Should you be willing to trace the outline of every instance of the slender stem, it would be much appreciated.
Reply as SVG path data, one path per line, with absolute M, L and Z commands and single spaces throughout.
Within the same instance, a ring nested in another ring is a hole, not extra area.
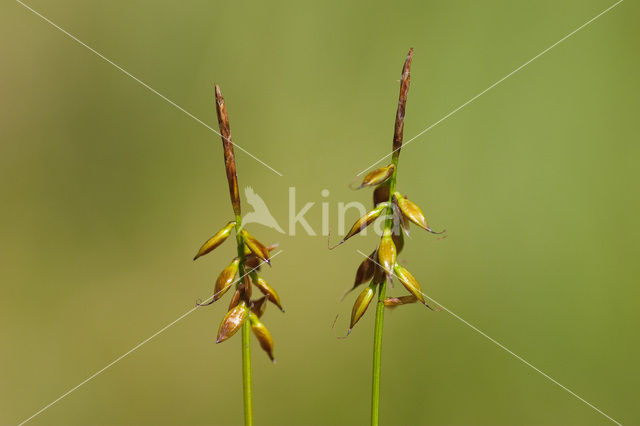
M 376 308 L 375 329 L 374 334 L 373 357 L 372 387 L 371 408 L 371 426 L 377 426 L 379 422 L 380 383 L 381 369 L 381 361 L 382 341 L 384 314 L 384 303 L 386 288 L 386 281 L 383 281 L 379 286 L 378 302 Z
M 406 102 L 409 86 L 410 76 L 409 72 L 413 51 L 411 48 L 403 67 L 399 100 L 394 131 L 392 158 L 392 163 L 394 166 L 394 170 L 389 180 L 389 207 L 387 208 L 385 224 L 385 232 L 394 232 L 394 221 L 393 210 L 394 194 L 396 190 L 396 184 L 400 151 L 402 145 L 404 121 Z M 371 426 L 377 426 L 379 422 L 380 385 L 382 338 L 384 318 L 384 302 L 386 290 L 386 278 L 379 284 L 378 291 L 378 299 L 376 309 L 376 313 L 374 337 L 372 383 L 371 416 Z
M 243 381 L 244 420 L 244 425 L 249 426 L 253 425 L 252 406 L 252 396 L 251 373 L 251 354 L 250 339 L 251 327 L 249 321 L 245 321 L 242 327 L 242 359 Z
M 253 426 L 252 405 L 252 391 L 251 368 L 251 326 L 248 319 L 242 324 L 242 364 L 243 386 L 244 426 Z M 240 259 L 238 272 L 240 277 L 245 276 L 244 267 L 245 260 L 244 249 L 244 242 L 240 234 L 242 227 L 240 214 L 236 214 L 236 233 L 238 258 Z M 244 282 L 240 281 L 236 286 L 242 286 Z

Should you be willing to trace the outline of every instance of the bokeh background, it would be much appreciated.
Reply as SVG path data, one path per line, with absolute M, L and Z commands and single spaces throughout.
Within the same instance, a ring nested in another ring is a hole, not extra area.
M 640 424 L 637 395 L 640 379 L 638 328 L 640 224 L 638 119 L 640 35 L 637 4 L 628 0 L 406 147 L 400 161 L 399 188 L 422 206 L 434 227 L 449 229 L 444 241 L 415 230 L 400 258 L 421 282 L 426 293 L 622 423 Z M 1 4 L 0 130 L 0 282 L 0 424 L 17 424 L 211 294 L 215 277 L 235 252 L 231 243 L 195 263 L 191 259 L 200 244 L 231 217 L 220 138 L 14 1 Z M 322 201 L 330 202 L 331 224 L 335 229 L 338 202 L 370 202 L 370 193 L 346 188 L 354 175 L 390 150 L 401 64 L 410 45 L 415 48 L 405 133 L 408 139 L 612 4 L 609 0 L 558 1 L 260 2 L 57 1 L 31 0 L 29 5 L 207 123 L 216 127 L 212 85 L 219 82 L 227 100 L 235 141 L 283 174 L 278 176 L 246 155 L 238 152 L 239 180 L 261 195 L 283 227 L 287 224 L 289 186 L 297 189 L 297 203 L 316 202 L 306 218 L 319 231 Z M 335 338 L 344 332 L 354 295 L 339 303 L 362 257 L 355 250 L 371 251 L 375 236 L 355 238 L 335 251 L 327 251 L 326 238 L 299 232 L 294 238 L 254 224 L 253 234 L 284 249 L 264 276 L 281 294 L 287 313 L 269 309 L 264 320 L 275 338 L 277 363 L 273 366 L 254 343 L 255 419 L 261 425 L 351 425 L 368 423 L 373 313 L 371 309 L 346 341 Z M 381 417 L 385 425 L 605 425 L 609 421 L 444 311 L 436 314 L 416 305 L 391 311 L 385 324 Z M 215 335 L 229 296 L 221 304 L 198 310 L 33 420 L 33 425 L 236 425 L 242 422 L 239 336 L 216 346 Z

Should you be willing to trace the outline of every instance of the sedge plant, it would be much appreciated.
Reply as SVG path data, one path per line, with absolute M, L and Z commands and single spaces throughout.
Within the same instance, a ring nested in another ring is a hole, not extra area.
M 237 253 L 228 266 L 223 269 L 216 281 L 213 296 L 205 303 L 199 303 L 199 306 L 209 305 L 220 299 L 235 284 L 235 290 L 226 314 L 219 327 L 216 343 L 224 342 L 241 329 L 242 339 L 242 362 L 244 417 L 244 425 L 253 425 L 252 406 L 251 358 L 250 334 L 252 330 L 261 347 L 274 363 L 273 340 L 269 331 L 261 321 L 268 301 L 274 304 L 284 312 L 278 294 L 259 274 L 261 265 L 265 263 L 270 266 L 270 253 L 276 246 L 266 246 L 250 234 L 242 225 L 241 208 L 236 169 L 236 163 L 228 116 L 224 99 L 218 85 L 215 85 L 215 93 L 216 109 L 223 148 L 225 166 L 232 206 L 235 218 L 227 224 L 203 244 L 194 258 L 195 260 L 212 251 L 223 243 L 234 231 L 237 245 Z M 261 298 L 252 299 L 252 284 L 263 294 Z
M 391 163 L 367 174 L 357 189 L 375 187 L 373 194 L 374 208 L 356 222 L 338 245 L 360 232 L 379 218 L 384 221 L 383 232 L 378 247 L 359 264 L 351 291 L 366 283 L 367 287 L 358 295 L 352 309 L 348 334 L 362 317 L 377 293 L 377 297 L 374 336 L 371 403 L 371 425 L 379 425 L 379 414 L 382 338 L 385 307 L 390 308 L 418 302 L 433 310 L 439 310 L 428 305 L 417 280 L 411 273 L 397 262 L 397 256 L 404 246 L 404 235 L 409 233 L 409 222 L 433 234 L 441 234 L 430 228 L 421 209 L 398 191 L 396 186 L 399 158 L 402 145 L 405 110 L 410 81 L 410 69 L 414 49 L 410 49 L 403 66 L 400 84 L 400 92 L 396 116 L 391 157 Z M 396 297 L 386 297 L 387 284 L 395 277 L 410 294 Z

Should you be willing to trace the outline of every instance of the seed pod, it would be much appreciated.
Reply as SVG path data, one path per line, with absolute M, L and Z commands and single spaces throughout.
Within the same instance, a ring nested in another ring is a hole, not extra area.
M 343 239 L 342 242 L 343 242 L 360 232 L 376 220 L 388 206 L 389 204 L 388 202 L 384 202 L 379 204 L 373 209 L 357 220 L 350 230 Z
M 374 186 L 382 183 L 391 177 L 396 167 L 392 164 L 386 166 L 372 171 L 365 176 L 361 184 L 357 189 L 370 186 Z
M 401 305 L 409 304 L 417 302 L 418 299 L 413 295 L 406 295 L 408 296 L 393 297 L 385 298 L 384 303 L 385 307 L 390 308 L 394 308 Z
M 378 284 L 372 283 L 359 295 L 354 304 L 352 311 L 349 332 L 364 314 L 375 294 L 375 292 Z
M 231 264 L 224 268 L 217 279 L 215 286 L 214 293 L 214 301 L 220 299 L 228 290 L 230 288 L 237 273 L 239 265 L 239 258 L 234 258 Z
M 394 270 L 396 275 L 405 288 L 423 304 L 427 305 L 423 295 L 422 294 L 420 285 L 414 276 L 406 269 L 400 265 L 396 264 Z
M 265 246 L 255 238 L 248 233 L 245 228 L 240 231 L 240 234 L 247 247 L 258 257 L 270 265 L 270 256 L 269 251 L 266 246 Z
M 268 355 L 272 362 L 275 362 L 273 351 L 274 343 L 273 345 L 273 340 L 268 330 L 264 325 L 259 319 L 257 315 L 251 312 L 249 315 L 249 318 L 251 322 L 252 330 L 258 340 L 261 347 Z
M 437 232 L 431 229 L 428 225 L 425 217 L 422 211 L 416 204 L 405 198 L 400 194 L 397 191 L 394 195 L 397 201 L 398 205 L 405 217 L 415 224 L 426 230 L 431 233 L 436 234 L 440 234 L 445 231 Z
M 266 309 L 266 304 L 267 306 L 266 300 L 267 300 L 266 296 L 264 296 L 251 302 L 251 311 L 259 318 L 263 315 Z
M 396 262 L 397 254 L 396 247 L 391 236 L 391 232 L 388 230 L 383 233 L 378 249 L 378 260 L 385 272 L 387 276 L 391 276 L 393 273 L 393 269 Z
M 229 222 L 229 223 L 203 244 L 194 258 L 194 260 L 210 252 L 216 248 L 224 242 L 229 236 L 232 230 L 236 223 L 233 221 Z
M 223 319 L 220 326 L 217 338 L 217 343 L 221 343 L 229 338 L 238 331 L 247 317 L 248 309 L 245 303 L 242 302 L 227 313 Z
M 385 183 L 380 185 L 374 190 L 373 195 L 373 205 L 377 205 L 382 202 L 389 201 L 390 196 L 389 191 L 390 193 L 389 183 Z
M 252 273 L 251 275 L 254 285 L 266 296 L 268 300 L 275 304 L 283 313 L 284 311 L 281 304 L 280 299 L 277 293 L 271 286 L 267 284 L 265 280 L 256 273 Z

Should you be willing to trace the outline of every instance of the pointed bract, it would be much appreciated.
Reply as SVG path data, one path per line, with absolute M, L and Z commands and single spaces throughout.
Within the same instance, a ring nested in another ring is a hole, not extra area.
M 398 206 L 406 218 L 415 224 L 429 232 L 435 234 L 439 234 L 443 232 L 437 232 L 431 229 L 428 225 L 425 217 L 420 207 L 411 201 L 402 196 L 398 193 L 395 193 L 394 195 L 397 201 Z
M 251 312 L 249 316 L 251 323 L 252 330 L 254 334 L 258 340 L 261 347 L 268 355 L 272 362 L 275 362 L 274 355 L 273 356 L 274 343 L 269 331 L 259 319 L 258 316 Z
M 396 167 L 392 164 L 386 166 L 372 171 L 365 176 L 361 184 L 358 189 L 365 187 L 378 185 L 384 182 L 391 177 Z
M 422 303 L 426 306 L 428 306 L 426 302 L 422 293 L 420 285 L 414 276 L 406 269 L 400 265 L 396 264 L 394 270 L 395 274 L 406 289 Z
M 391 276 L 393 273 L 393 269 L 396 263 L 397 254 L 396 247 L 393 241 L 390 230 L 386 230 L 380 242 L 378 249 L 378 260 L 380 264 L 386 273 L 387 276 Z
M 224 268 L 218 277 L 215 285 L 214 294 L 214 301 L 220 299 L 228 290 L 231 286 L 238 271 L 239 263 L 239 258 L 234 258 L 231 264 Z
M 235 221 L 231 221 L 220 230 L 213 236 L 204 243 L 194 258 L 194 260 L 212 251 L 224 242 L 229 236 L 236 223 Z
M 253 282 L 256 287 L 266 296 L 268 300 L 275 304 L 280 310 L 284 312 L 281 304 L 280 299 L 277 293 L 271 286 L 267 284 L 265 280 L 256 273 L 252 273 L 251 276 Z
M 343 239 L 342 242 L 343 242 L 355 235 L 359 233 L 368 226 L 372 223 L 385 211 L 389 204 L 388 202 L 384 202 L 379 204 L 372 210 L 367 213 L 356 221 L 350 230 Z
M 258 257 L 270 265 L 270 256 L 268 248 L 265 246 L 249 233 L 246 229 L 242 229 L 240 232 L 242 238 L 247 247 Z
M 377 284 L 372 283 L 364 290 L 360 294 L 357 298 L 353 306 L 351 317 L 349 330 L 351 330 L 354 326 L 364 314 L 368 307 L 376 292 Z

